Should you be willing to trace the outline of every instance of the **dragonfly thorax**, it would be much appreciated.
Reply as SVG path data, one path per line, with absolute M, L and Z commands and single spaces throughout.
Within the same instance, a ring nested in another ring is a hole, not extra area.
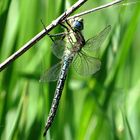
M 75 53 L 72 53 L 72 51 L 68 49 L 65 49 L 64 55 L 63 58 L 73 59 L 72 58 L 74 57 Z
M 79 52 L 84 45 L 85 45 L 85 41 L 84 36 L 83 36 L 81 31 L 83 30 L 83 19 L 81 18 L 73 18 L 75 19 L 71 19 L 69 22 L 71 26 L 70 27 L 69 35 L 66 36 L 66 42 L 68 42 L 68 44 L 66 45 L 68 49 L 70 49 L 73 53 L 75 52 Z
M 67 44 L 66 45 L 68 50 L 73 53 L 79 52 L 84 45 L 85 43 L 85 41 L 83 37 L 81 32 L 77 31 L 78 32 L 74 33 L 73 32 L 68 35 L 70 36 L 67 36 L 66 40 Z

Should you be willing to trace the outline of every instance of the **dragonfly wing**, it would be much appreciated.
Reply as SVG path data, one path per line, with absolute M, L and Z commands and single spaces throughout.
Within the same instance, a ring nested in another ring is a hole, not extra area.
M 42 82 L 47 82 L 59 80 L 58 79 L 61 67 L 61 63 L 62 62 L 58 63 L 49 69 L 44 72 L 39 81 Z
M 74 59 L 73 64 L 74 69 L 78 72 L 76 73 L 80 73 L 79 74 L 84 76 L 93 74 L 97 72 L 100 68 L 101 64 L 101 61 L 99 59 L 89 56 L 86 55 L 82 53 L 78 53 Z
M 62 58 L 65 48 L 65 41 L 63 40 L 58 40 L 54 41 L 54 44 L 52 46 L 52 51 L 54 55 L 60 59 Z
M 100 47 L 106 38 L 109 33 L 111 29 L 111 26 L 109 25 L 104 29 L 99 33 L 99 34 L 94 37 L 91 38 L 87 40 L 84 47 L 83 46 L 83 50 L 92 51 L 97 49 L 100 48 Z

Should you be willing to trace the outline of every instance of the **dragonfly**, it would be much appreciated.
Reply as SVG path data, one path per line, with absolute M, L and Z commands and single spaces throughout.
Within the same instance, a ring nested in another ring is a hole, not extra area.
M 43 135 L 45 136 L 53 121 L 57 110 L 62 93 L 67 75 L 69 69 L 71 65 L 72 65 L 77 72 L 78 73 L 83 76 L 91 75 L 95 73 L 100 70 L 101 65 L 101 61 L 97 58 L 89 55 L 88 52 L 93 52 L 99 49 L 102 44 L 105 40 L 109 33 L 111 29 L 111 25 L 106 26 L 100 33 L 93 37 L 87 40 L 85 40 L 84 35 L 83 37 L 82 31 L 84 28 L 83 18 L 74 18 L 66 22 L 68 26 L 64 25 L 66 26 L 62 25 L 67 29 L 67 32 L 61 34 L 63 39 L 55 40 L 53 40 L 52 51 L 54 55 L 60 59 L 62 60 L 48 70 L 44 72 L 40 79 L 41 82 L 57 81 L 56 89 L 54 95 L 54 96 L 51 107 L 48 117 L 47 122 L 45 126 L 45 130 Z

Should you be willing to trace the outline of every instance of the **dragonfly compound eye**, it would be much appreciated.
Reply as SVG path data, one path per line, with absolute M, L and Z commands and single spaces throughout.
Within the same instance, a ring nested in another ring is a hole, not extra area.
M 79 30 L 77 31 L 83 30 L 83 22 L 81 21 L 75 20 L 73 23 L 73 29 L 75 30 Z

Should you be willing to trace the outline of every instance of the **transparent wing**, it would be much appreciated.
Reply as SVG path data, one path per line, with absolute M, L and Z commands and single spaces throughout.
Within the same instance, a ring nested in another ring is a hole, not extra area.
M 94 37 L 91 38 L 87 40 L 84 47 L 83 46 L 83 50 L 92 51 L 98 49 L 102 44 L 106 38 L 109 33 L 111 29 L 111 26 L 109 25 L 104 29 L 103 29 L 99 34 Z
M 58 63 L 49 69 L 44 72 L 39 81 L 42 82 L 47 82 L 54 81 L 58 80 L 59 74 L 61 67 L 61 63 L 62 62 Z
M 65 48 L 65 41 L 63 40 L 58 40 L 54 41 L 54 44 L 52 46 L 52 51 L 54 55 L 60 59 L 62 58 Z
M 101 65 L 101 61 L 99 59 L 89 56 L 85 55 L 87 54 L 80 53 L 78 54 L 77 54 L 73 62 L 73 66 L 74 68 L 77 72 L 78 73 L 81 75 L 86 76 L 86 75 L 90 75 L 95 73 L 99 70 Z

